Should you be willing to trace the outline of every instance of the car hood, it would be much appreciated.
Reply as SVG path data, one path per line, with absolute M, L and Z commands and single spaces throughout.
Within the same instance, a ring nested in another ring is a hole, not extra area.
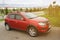
M 39 17 L 31 19 L 32 20 L 39 22 L 44 22 L 48 21 L 48 19 L 43 17 Z

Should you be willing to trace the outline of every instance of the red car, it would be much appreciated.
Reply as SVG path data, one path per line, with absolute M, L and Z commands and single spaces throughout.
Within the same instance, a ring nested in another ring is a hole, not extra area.
M 29 35 L 32 36 L 38 36 L 38 33 L 41 33 L 39 32 L 43 33 L 48 32 L 50 28 L 49 25 L 48 19 L 47 19 L 43 17 L 39 17 L 37 16 L 33 13 L 27 13 L 17 12 L 14 12 L 10 13 L 6 16 L 5 21 L 5 26 L 6 30 L 17 29 L 18 30 L 22 30 L 28 32 Z

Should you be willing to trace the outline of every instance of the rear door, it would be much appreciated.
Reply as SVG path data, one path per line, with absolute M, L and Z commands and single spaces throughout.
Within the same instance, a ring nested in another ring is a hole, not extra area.
M 11 15 L 7 15 L 9 16 L 8 23 L 9 24 L 11 28 L 15 28 L 15 14 L 9 14 Z

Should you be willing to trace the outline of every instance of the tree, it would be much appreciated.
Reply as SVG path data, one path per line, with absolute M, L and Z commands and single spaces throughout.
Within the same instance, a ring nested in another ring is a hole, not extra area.
M 5 9 L 5 13 L 7 16 L 8 12 L 8 8 Z

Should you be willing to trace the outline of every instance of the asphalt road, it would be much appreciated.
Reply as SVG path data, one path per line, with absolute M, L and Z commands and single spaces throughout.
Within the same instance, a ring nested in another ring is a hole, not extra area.
M 25 32 L 15 30 L 7 31 L 6 31 L 4 26 L 3 23 L 4 22 L 0 22 L 0 40 L 60 40 L 60 27 L 52 27 L 50 32 L 48 33 L 41 34 L 37 37 L 31 37 Z

